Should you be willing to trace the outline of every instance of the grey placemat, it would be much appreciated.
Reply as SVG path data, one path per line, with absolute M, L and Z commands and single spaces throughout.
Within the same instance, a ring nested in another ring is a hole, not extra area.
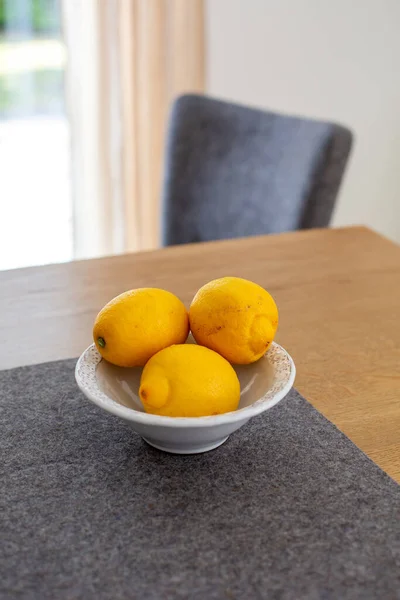
M 0 589 L 2 598 L 73 599 L 207 599 L 389 599 L 400 598 L 400 488 L 294 390 L 287 399 L 269 412 L 252 420 L 217 450 L 202 455 L 184 456 L 168 455 L 149 447 L 119 419 L 105 413 L 85 400 L 74 383 L 74 361 L 66 361 L 0 372 L 1 443 L 1 566 Z

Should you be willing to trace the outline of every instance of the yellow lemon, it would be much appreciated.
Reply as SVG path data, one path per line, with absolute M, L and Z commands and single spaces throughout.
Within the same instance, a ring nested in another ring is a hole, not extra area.
M 235 277 L 226 277 L 209 282 L 198 291 L 193 300 L 189 312 L 190 326 L 194 337 L 198 343 L 216 351 L 234 364 L 246 364 L 254 362 L 264 355 L 274 338 L 278 324 L 278 311 L 275 301 L 267 291 L 255 283 L 247 280 Z
M 160 351 L 148 361 L 142 373 L 139 392 L 140 397 L 146 411 L 153 414 L 174 417 L 197 417 L 209 415 L 214 415 L 236 410 L 238 406 L 240 397 L 240 384 L 235 371 L 228 361 L 218 354 L 207 348 L 193 344 L 181 344 L 172 346 Z
M 165 290 L 153 288 L 139 288 L 124 293 L 111 300 L 100 312 L 95 321 L 93 332 L 94 341 L 100 354 L 109 362 L 122 367 L 143 366 L 151 356 L 169 345 L 183 343 L 187 338 L 189 330 L 188 314 L 184 304 L 173 294 Z

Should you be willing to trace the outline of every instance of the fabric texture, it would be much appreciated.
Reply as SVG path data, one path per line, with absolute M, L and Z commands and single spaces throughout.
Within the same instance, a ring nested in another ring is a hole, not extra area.
M 163 194 L 162 239 L 164 245 L 203 241 L 328 226 L 352 144 L 352 133 L 347 129 L 335 124 L 265 112 L 201 96 L 187 95 L 179 98 L 173 106 L 168 136 Z
M 183 456 L 171 455 L 152 449 L 122 421 L 89 403 L 78 390 L 74 380 L 75 361 L 64 361 L 0 372 L 1 444 L 0 567 L 0 597 L 24 599 L 175 599 L 196 600 L 257 599 L 358 600 L 400 598 L 400 488 L 295 391 L 270 411 L 251 420 L 218 449 L 202 455 Z

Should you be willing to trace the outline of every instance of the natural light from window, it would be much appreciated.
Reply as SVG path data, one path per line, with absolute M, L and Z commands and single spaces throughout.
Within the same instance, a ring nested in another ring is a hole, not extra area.
M 66 62 L 66 52 L 61 36 L 61 15 L 59 2 L 52 0 L 0 0 L 0 252 L 0 269 L 5 269 L 70 260 L 73 252 L 72 239 L 72 214 L 69 165 L 69 128 L 65 112 L 64 91 L 64 74 Z

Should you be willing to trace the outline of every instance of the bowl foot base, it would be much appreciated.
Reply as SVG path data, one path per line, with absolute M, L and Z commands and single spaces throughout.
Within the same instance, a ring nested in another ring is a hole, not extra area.
M 188 444 L 186 447 L 178 446 L 173 444 L 169 445 L 163 445 L 159 443 L 148 438 L 143 437 L 143 440 L 150 445 L 155 448 L 165 452 L 177 454 L 194 454 L 206 452 L 210 451 L 220 446 L 227 440 L 229 436 L 227 436 L 209 444 L 204 444 L 196 445 L 192 446 Z

